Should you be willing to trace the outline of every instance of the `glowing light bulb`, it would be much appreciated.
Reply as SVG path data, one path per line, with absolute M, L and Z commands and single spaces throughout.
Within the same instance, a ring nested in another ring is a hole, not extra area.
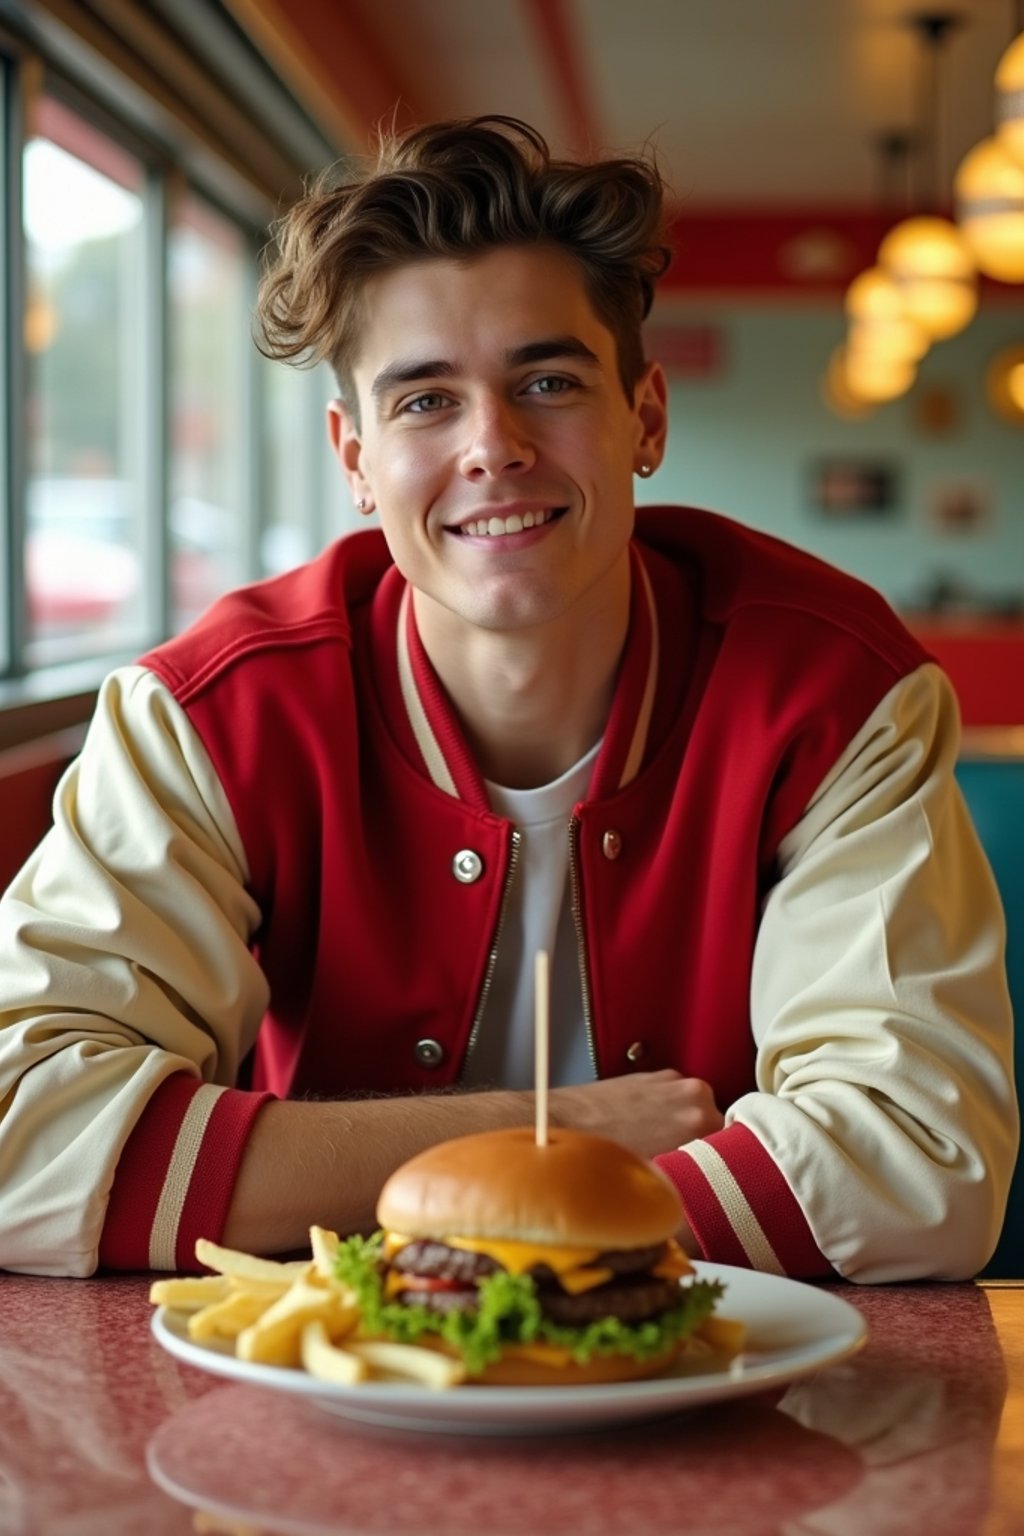
M 966 155 L 957 172 L 954 183 L 959 223 L 966 242 L 978 266 L 986 275 L 1007 283 L 1024 282 L 1024 167 L 1012 158 L 998 138 L 990 137 L 980 142 Z
M 879 263 L 894 279 L 904 299 L 908 316 L 919 324 L 932 340 L 947 339 L 968 325 L 978 306 L 975 264 L 963 235 L 950 221 L 934 216 L 917 216 L 901 222 L 884 239 L 879 249 Z
M 1024 168 L 1024 31 L 1010 45 L 1000 60 L 995 75 L 997 138 L 1011 157 Z

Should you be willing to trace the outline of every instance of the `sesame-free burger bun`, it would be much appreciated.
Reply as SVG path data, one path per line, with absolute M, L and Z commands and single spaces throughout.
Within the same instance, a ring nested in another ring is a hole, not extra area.
M 410 1238 L 478 1238 L 612 1250 L 647 1247 L 673 1236 L 683 1223 L 682 1205 L 673 1184 L 656 1167 L 615 1141 L 557 1127 L 549 1130 L 547 1146 L 537 1146 L 532 1127 L 478 1133 L 444 1142 L 407 1161 L 387 1180 L 378 1201 L 377 1216 L 382 1227 Z

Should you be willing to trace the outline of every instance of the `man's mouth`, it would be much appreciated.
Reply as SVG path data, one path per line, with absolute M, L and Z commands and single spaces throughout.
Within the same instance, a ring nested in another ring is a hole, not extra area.
M 508 514 L 503 516 L 493 515 L 469 521 L 453 530 L 460 535 L 478 537 L 501 537 L 512 534 L 517 534 L 545 524 L 561 516 L 567 508 L 557 507 Z

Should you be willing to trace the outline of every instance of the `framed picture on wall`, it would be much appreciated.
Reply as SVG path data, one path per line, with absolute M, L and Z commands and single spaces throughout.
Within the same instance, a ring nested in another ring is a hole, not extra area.
M 809 492 L 811 508 L 819 515 L 831 518 L 892 515 L 897 508 L 899 500 L 898 470 L 892 462 L 846 457 L 836 457 L 813 461 L 809 473 Z
M 983 477 L 936 483 L 929 487 L 926 503 L 927 518 L 932 531 L 941 535 L 977 535 L 991 532 L 994 516 L 992 487 Z

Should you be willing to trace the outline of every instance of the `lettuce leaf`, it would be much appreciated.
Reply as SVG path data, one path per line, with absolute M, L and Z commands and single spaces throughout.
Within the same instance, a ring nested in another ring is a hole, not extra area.
M 576 1362 L 584 1363 L 596 1355 L 625 1353 L 643 1361 L 693 1331 L 713 1310 L 724 1289 L 719 1282 L 694 1281 L 680 1288 L 680 1304 L 656 1319 L 628 1325 L 608 1317 L 580 1328 L 559 1326 L 543 1318 L 532 1277 L 501 1272 L 483 1278 L 478 1287 L 479 1304 L 475 1308 L 441 1314 L 422 1306 L 385 1301 L 381 1255 L 382 1232 L 370 1238 L 353 1237 L 341 1244 L 336 1261 L 336 1276 L 355 1291 L 362 1318 L 362 1333 L 385 1336 L 400 1342 L 414 1343 L 431 1334 L 460 1354 L 470 1374 L 476 1374 L 498 1358 L 508 1343 L 548 1343 L 568 1349 Z

